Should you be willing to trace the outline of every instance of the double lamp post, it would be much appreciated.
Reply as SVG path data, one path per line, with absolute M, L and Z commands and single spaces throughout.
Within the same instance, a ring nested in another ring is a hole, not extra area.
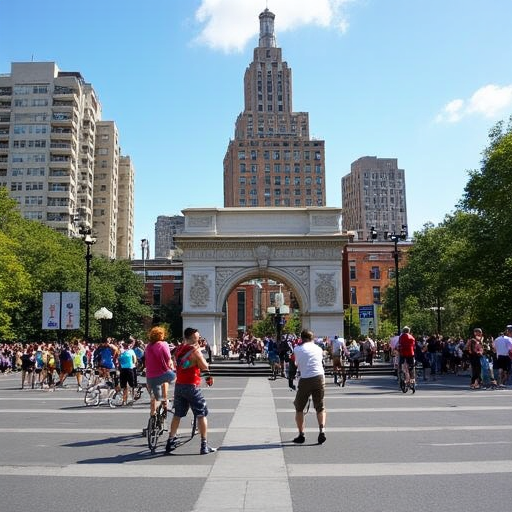
M 384 239 L 394 241 L 394 249 L 393 254 L 395 266 L 395 280 L 396 302 L 397 326 L 397 335 L 400 335 L 401 329 L 401 314 L 400 303 L 399 280 L 399 259 L 398 242 L 407 240 L 407 226 L 402 224 L 400 232 L 384 232 Z M 373 225 L 370 230 L 370 234 L 372 241 L 377 239 L 377 231 Z

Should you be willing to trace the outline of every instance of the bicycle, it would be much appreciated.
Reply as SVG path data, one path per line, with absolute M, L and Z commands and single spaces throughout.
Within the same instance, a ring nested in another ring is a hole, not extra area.
M 135 402 L 141 398 L 145 386 L 141 384 L 138 384 L 135 388 L 133 392 L 133 401 Z
M 406 377 L 404 369 L 404 364 L 409 364 L 406 362 L 400 366 L 398 373 L 398 380 L 399 388 L 404 394 L 411 390 L 413 395 L 415 392 L 415 381 L 414 377 L 415 375 L 414 366 L 412 365 L 409 366 L 409 374 L 410 378 L 408 383 L 406 380 Z
M 156 410 L 156 414 L 149 417 L 147 428 L 145 429 L 145 433 L 147 437 L 148 447 L 153 455 L 156 450 L 159 439 L 163 432 L 167 430 L 165 427 L 165 421 L 167 417 L 167 408 L 164 407 L 162 403 L 160 403 Z
M 103 381 L 88 388 L 85 393 L 84 402 L 86 406 L 98 406 L 102 404 L 107 404 L 112 408 L 122 405 L 123 397 L 122 392 L 116 389 L 110 381 Z
M 147 437 L 148 447 L 153 455 L 154 454 L 158 445 L 160 436 L 166 431 L 169 430 L 164 426 L 169 412 L 173 413 L 173 406 L 169 409 L 165 409 L 162 404 L 159 404 L 155 415 L 149 417 L 147 428 L 143 428 L 142 435 Z M 186 444 L 192 440 L 198 432 L 197 423 L 197 418 L 194 414 L 191 421 L 191 427 L 190 434 L 180 434 L 176 436 L 176 448 Z

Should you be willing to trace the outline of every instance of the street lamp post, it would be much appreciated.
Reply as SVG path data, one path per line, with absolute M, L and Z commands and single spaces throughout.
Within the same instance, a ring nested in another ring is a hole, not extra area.
M 429 308 L 428 309 L 434 312 L 437 312 L 437 334 L 441 334 L 441 311 L 444 311 L 445 307 L 440 306 L 440 300 L 441 299 L 437 298 L 437 306 L 433 306 Z
M 95 319 L 99 321 L 101 326 L 101 337 L 103 343 L 106 340 L 108 332 L 107 326 L 109 321 L 113 318 L 113 313 L 106 308 L 102 307 L 97 311 L 94 314 Z
M 144 285 L 146 282 L 146 256 L 147 250 L 149 243 L 147 239 L 142 239 L 141 242 L 142 263 L 143 265 L 143 275 Z
M 274 320 L 275 320 L 276 334 L 276 342 L 278 345 L 281 340 L 282 332 L 282 321 L 283 315 L 289 314 L 289 306 L 284 303 L 284 295 L 281 290 L 283 285 L 279 284 L 279 292 L 275 294 L 274 302 L 276 307 L 271 307 L 267 308 L 267 313 L 275 315 Z
M 398 266 L 399 259 L 398 242 L 402 240 L 406 240 L 407 236 L 407 226 L 403 224 L 399 233 L 385 233 L 385 238 L 387 238 L 394 242 L 394 249 L 393 254 L 395 265 L 395 277 L 396 299 L 397 323 L 397 334 L 400 335 L 401 323 L 400 297 L 399 288 L 399 264 Z
M 96 239 L 92 235 L 92 229 L 87 226 L 80 226 L 79 232 L 83 241 L 86 245 L 86 253 L 85 257 L 86 263 L 86 275 L 85 298 L 85 323 L 84 336 L 86 341 L 89 341 L 89 328 L 90 306 L 90 274 L 91 268 L 90 266 L 92 258 L 91 248 L 94 243 L 96 243 Z

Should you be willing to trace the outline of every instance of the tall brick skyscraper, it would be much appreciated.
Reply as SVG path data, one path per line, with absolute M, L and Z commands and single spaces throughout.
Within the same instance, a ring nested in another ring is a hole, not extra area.
M 286 62 L 282 60 L 281 49 L 277 47 L 274 32 L 274 14 L 267 9 L 259 15 L 260 25 L 259 45 L 254 50 L 254 60 L 246 70 L 244 80 L 244 111 L 237 117 L 234 139 L 230 141 L 224 160 L 224 207 L 289 206 L 293 207 L 316 206 L 325 206 L 325 170 L 324 141 L 310 138 L 308 112 L 292 112 L 292 73 Z

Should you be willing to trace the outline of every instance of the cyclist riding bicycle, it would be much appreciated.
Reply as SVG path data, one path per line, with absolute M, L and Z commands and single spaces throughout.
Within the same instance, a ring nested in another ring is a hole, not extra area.
M 108 338 L 104 338 L 99 346 L 94 351 L 93 361 L 98 370 L 98 378 L 102 378 L 106 381 L 110 381 L 112 377 L 114 382 L 114 386 L 117 387 L 116 361 L 119 350 L 114 344 L 110 342 Z
M 168 386 L 176 379 L 176 374 L 171 356 L 169 345 L 165 340 L 166 336 L 166 330 L 162 327 L 153 327 L 149 333 L 149 342 L 145 351 L 145 360 L 147 387 L 151 394 L 150 415 L 156 415 L 157 402 L 162 401 L 164 408 L 167 408 L 168 390 Z
M 399 368 L 403 369 L 405 376 L 405 381 L 407 385 L 415 383 L 415 350 L 416 340 L 410 333 L 410 328 L 407 326 L 403 326 L 402 333 L 399 338 L 397 348 L 399 352 Z

